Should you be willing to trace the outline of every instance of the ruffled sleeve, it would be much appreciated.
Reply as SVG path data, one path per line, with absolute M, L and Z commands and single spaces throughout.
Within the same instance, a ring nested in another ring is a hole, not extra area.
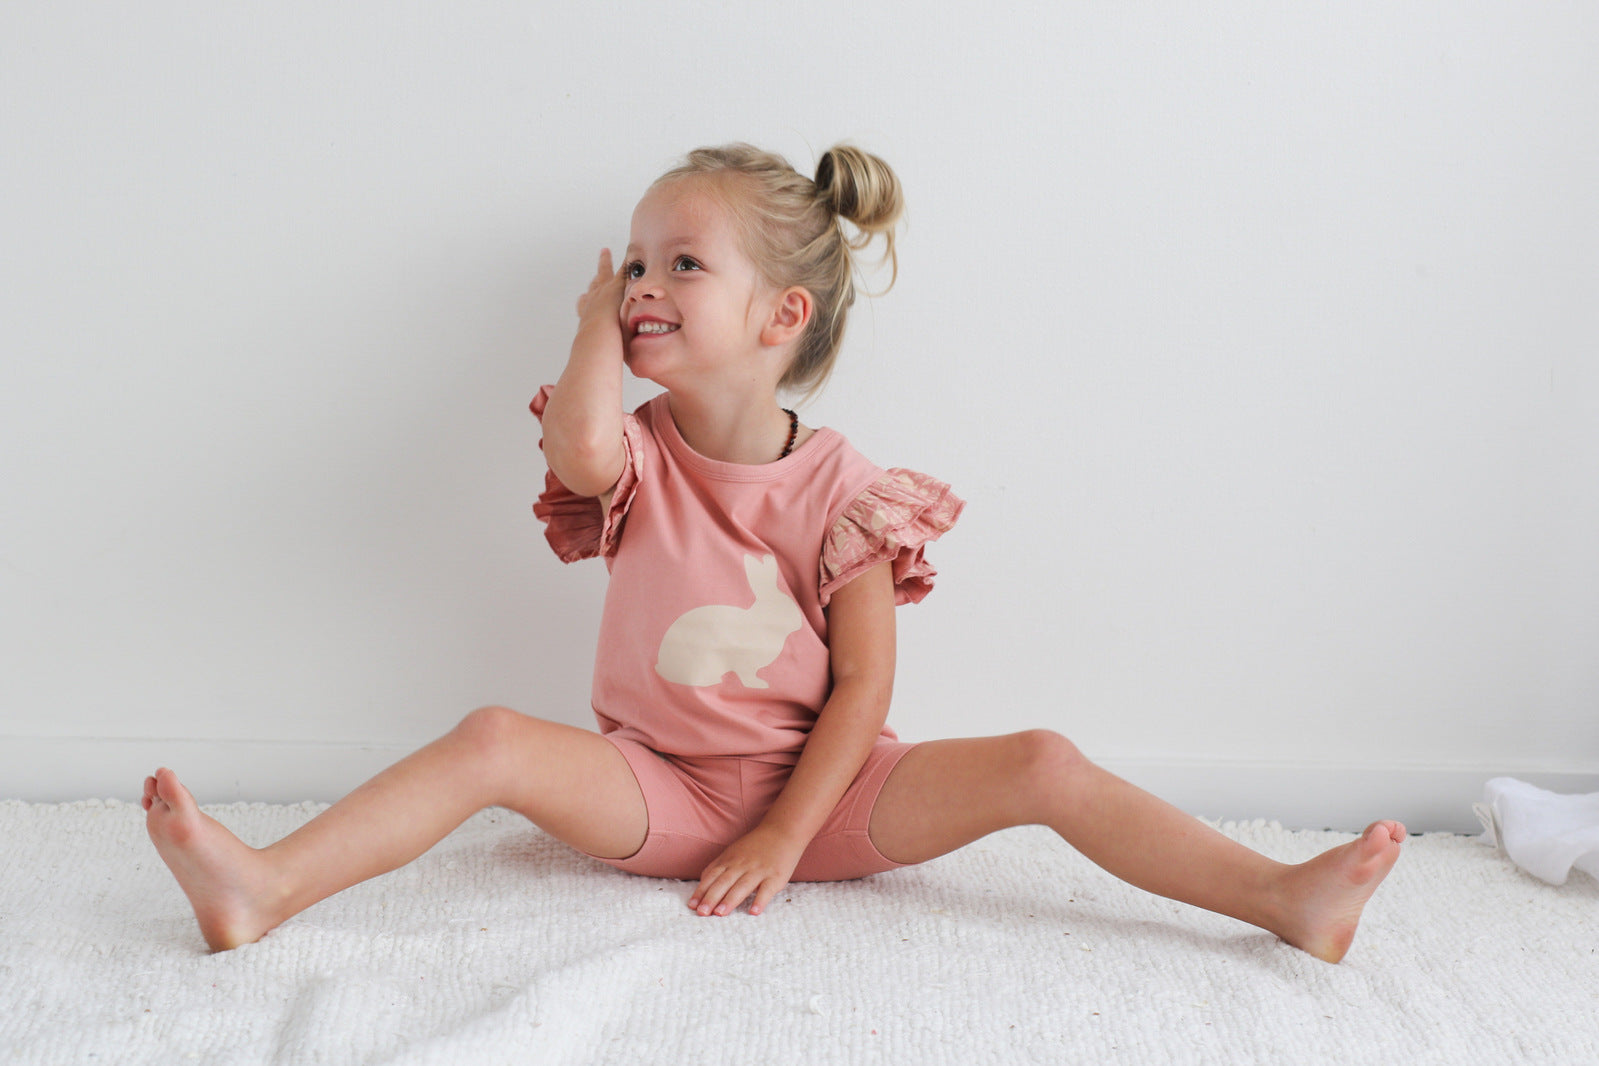
M 920 602 L 931 589 L 937 571 L 924 559 L 924 546 L 952 527 L 965 505 L 945 483 L 916 471 L 890 468 L 847 505 L 831 527 L 823 543 L 820 566 L 820 602 L 825 608 L 836 590 L 879 563 L 891 560 L 897 604 Z
M 627 512 L 636 493 L 643 471 L 643 431 L 635 415 L 624 415 L 623 436 L 627 464 L 614 490 L 609 510 L 602 513 L 599 498 L 580 496 L 569 489 L 551 472 L 547 471 L 544 490 L 533 505 L 533 514 L 546 524 L 546 539 L 559 558 L 566 563 L 614 554 Z M 547 385 L 542 387 L 529 406 L 532 412 L 541 421 L 554 386 Z

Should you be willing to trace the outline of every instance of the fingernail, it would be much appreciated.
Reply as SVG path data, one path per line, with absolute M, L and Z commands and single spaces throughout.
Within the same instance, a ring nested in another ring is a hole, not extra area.
M 728 912 L 728 908 L 725 904 L 717 907 L 717 915 L 726 915 Z

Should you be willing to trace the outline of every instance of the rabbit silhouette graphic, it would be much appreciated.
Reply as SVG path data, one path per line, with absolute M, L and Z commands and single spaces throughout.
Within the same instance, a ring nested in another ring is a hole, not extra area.
M 757 676 L 757 671 L 777 661 L 789 635 L 802 627 L 805 618 L 796 602 L 780 588 L 775 557 L 746 555 L 743 565 L 755 603 L 748 608 L 714 604 L 691 609 L 673 622 L 662 639 L 656 666 L 657 675 L 671 682 L 697 687 L 717 686 L 728 673 L 734 673 L 745 688 L 768 689 L 768 683 Z

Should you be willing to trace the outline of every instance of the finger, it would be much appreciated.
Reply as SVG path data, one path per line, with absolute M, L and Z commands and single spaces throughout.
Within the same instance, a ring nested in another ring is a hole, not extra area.
M 750 915 L 759 915 L 764 911 L 765 907 L 782 889 L 785 883 L 781 883 L 772 878 L 763 882 L 750 906 Z
M 762 874 L 752 871 L 740 877 L 732 886 L 714 910 L 717 915 L 724 916 L 734 912 L 756 889 L 762 881 Z
M 625 282 L 624 276 L 625 266 L 613 266 L 609 248 L 601 253 L 599 269 L 592 286 L 595 291 L 619 290 Z
M 697 910 L 714 880 L 714 875 L 711 869 L 707 867 L 688 902 L 688 908 Z M 720 874 L 720 867 L 714 872 Z
M 708 916 L 715 913 L 731 883 L 718 881 L 710 887 L 702 897 L 696 909 L 696 913 L 701 916 Z
M 706 894 L 700 905 L 699 911 L 702 915 L 713 914 L 724 916 L 733 912 L 756 887 L 763 876 L 760 872 L 740 866 L 731 866 L 723 871 Z
M 696 893 L 696 900 L 691 904 L 701 916 L 710 915 L 737 877 L 732 872 L 722 867 L 717 867 L 713 872 L 709 870 L 702 878 L 700 889 Z

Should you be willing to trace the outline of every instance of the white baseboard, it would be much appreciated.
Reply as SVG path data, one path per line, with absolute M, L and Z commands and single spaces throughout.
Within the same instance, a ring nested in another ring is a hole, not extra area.
M 0 738 L 0 795 L 37 802 L 61 802 L 89 798 L 117 798 L 136 802 L 141 797 L 144 778 L 163 765 L 176 771 L 200 803 L 333 801 L 426 742 L 395 744 L 160 738 L 10 737 Z
M 1480 833 L 1481 826 L 1470 808 L 1482 799 L 1485 782 L 1497 776 L 1515 777 L 1551 791 L 1566 793 L 1599 792 L 1599 769 L 1584 771 L 1521 767 L 1407 764 L 1369 765 L 1213 760 L 1106 759 L 1095 760 L 1116 774 L 1188 811 L 1211 819 L 1275 821 L 1290 829 L 1331 829 L 1355 831 L 1380 818 L 1398 819 L 1414 832 Z
M 1097 760 L 1113 772 L 1194 814 L 1229 820 L 1267 819 L 1291 828 L 1355 830 L 1378 818 L 1398 818 L 1414 831 L 1479 832 L 1470 804 L 1481 798 L 1485 781 L 1494 776 L 1513 776 L 1559 793 L 1599 792 L 1599 770 L 1553 770 L 1511 766 L 1309 764 L 1289 762 L 1126 758 Z M 77 738 L 0 736 L 0 797 L 39 802 L 60 802 L 90 798 L 139 799 L 144 777 L 162 765 L 174 768 L 202 803 L 333 801 L 421 744 L 398 744 L 126 738 Z

